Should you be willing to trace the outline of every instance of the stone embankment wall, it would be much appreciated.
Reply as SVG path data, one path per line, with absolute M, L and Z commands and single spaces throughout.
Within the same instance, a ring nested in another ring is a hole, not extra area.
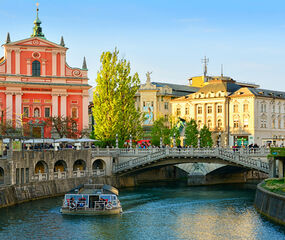
M 134 175 L 118 177 L 114 176 L 96 177 L 85 177 L 53 180 L 32 182 L 30 183 L 0 187 L 0 208 L 10 206 L 24 202 L 38 199 L 58 196 L 63 195 L 67 192 L 76 187 L 82 184 L 92 182 L 98 184 L 106 184 L 111 185 L 117 188 L 133 187 L 136 186 L 151 182 L 164 181 L 176 181 L 182 178 L 186 179 L 187 174 L 181 170 L 177 168 L 172 166 L 162 168 L 158 169 L 154 169 Z
M 98 184 L 100 183 L 107 184 L 118 187 L 117 183 L 116 178 L 112 177 L 104 177 L 96 178 L 85 177 L 81 178 L 75 178 L 56 180 L 29 183 L 27 184 L 7 186 L 7 187 L 0 188 L 0 208 L 14 205 L 20 203 L 24 202 L 43 198 L 59 196 L 60 195 L 64 195 L 65 193 L 78 186 L 85 183 L 89 183 L 91 181 Z
M 285 196 L 282 196 L 278 194 L 268 191 L 261 187 L 262 183 L 257 186 L 257 187 L 254 205 L 258 212 L 272 220 L 280 224 L 281 224 L 285 225 Z

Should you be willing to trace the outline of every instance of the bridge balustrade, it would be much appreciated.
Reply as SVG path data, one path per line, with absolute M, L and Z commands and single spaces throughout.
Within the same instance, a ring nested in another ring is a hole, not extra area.
M 34 174 L 34 176 L 32 178 L 33 181 L 47 181 L 48 179 L 48 174 L 46 173 L 37 173 L 39 174 Z
M 85 177 L 86 175 L 86 171 L 84 170 L 75 170 L 77 171 L 73 171 L 73 177 Z
M 106 173 L 105 169 L 97 169 L 92 171 L 94 177 L 105 176 L 106 174 Z
M 67 176 L 67 172 L 65 171 L 62 172 L 60 171 L 56 172 L 54 172 L 54 179 L 66 179 Z
M 217 157 L 229 162 L 230 162 L 246 167 L 253 169 L 259 170 L 264 172 L 268 172 L 269 168 L 269 163 L 263 162 L 259 159 L 253 159 L 249 156 L 253 155 L 262 153 L 264 155 L 266 151 L 264 149 L 257 151 L 241 151 L 243 150 L 236 151 L 232 149 L 218 148 L 165 148 L 163 149 L 158 149 L 159 151 L 155 150 L 155 152 L 153 153 L 132 159 L 126 162 L 120 163 L 115 166 L 115 172 L 126 171 L 135 167 L 141 167 L 148 163 L 151 163 L 169 156 L 170 157 L 205 157 Z

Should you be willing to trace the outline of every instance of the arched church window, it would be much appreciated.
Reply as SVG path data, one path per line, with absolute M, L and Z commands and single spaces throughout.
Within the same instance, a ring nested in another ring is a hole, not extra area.
M 39 108 L 35 108 L 34 111 L 34 117 L 40 117 L 40 113 Z
M 32 67 L 32 76 L 40 76 L 41 74 L 41 65 L 39 61 L 35 60 L 34 62 L 33 60 Z

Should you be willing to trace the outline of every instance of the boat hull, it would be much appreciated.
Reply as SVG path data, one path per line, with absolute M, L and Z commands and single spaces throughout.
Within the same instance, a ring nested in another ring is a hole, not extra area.
M 117 208 L 102 210 L 95 210 L 91 209 L 86 210 L 82 209 L 72 210 L 66 208 L 62 208 L 61 211 L 62 214 L 65 215 L 90 215 L 88 216 L 97 215 L 116 215 L 122 213 L 122 208 Z

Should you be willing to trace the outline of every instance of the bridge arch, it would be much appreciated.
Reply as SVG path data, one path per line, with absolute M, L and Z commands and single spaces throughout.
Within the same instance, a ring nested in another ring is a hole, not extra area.
M 98 170 L 96 169 L 104 170 L 106 168 L 106 164 L 104 160 L 100 159 L 96 159 L 93 163 L 92 166 L 92 170 Z
M 4 169 L 0 167 L 0 185 L 3 184 L 4 184 Z
M 65 161 L 63 160 L 58 160 L 54 165 L 54 172 L 58 172 L 58 171 L 62 172 L 66 172 L 67 170 L 67 165 Z
M 36 174 L 41 173 L 47 173 L 48 171 L 48 166 L 46 162 L 41 160 L 42 161 L 38 161 L 35 166 L 35 172 Z
M 73 165 L 73 171 L 77 171 L 78 169 L 82 171 L 82 170 L 86 170 L 86 162 L 84 160 L 80 159 L 79 159 L 75 161 Z

